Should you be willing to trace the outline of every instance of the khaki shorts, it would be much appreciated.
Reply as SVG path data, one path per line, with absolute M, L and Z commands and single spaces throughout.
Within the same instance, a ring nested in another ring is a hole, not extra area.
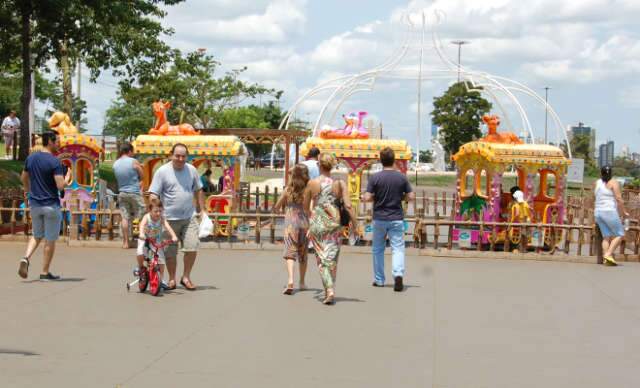
M 198 216 L 194 216 L 189 219 L 183 220 L 168 220 L 169 224 L 175 233 L 182 247 L 181 252 L 195 252 L 198 250 L 200 241 L 198 236 L 199 228 Z M 173 258 L 177 257 L 178 243 L 168 245 L 165 249 L 165 256 L 169 258 Z
M 120 212 L 123 219 L 130 221 L 133 219 L 140 219 L 144 213 L 144 204 L 141 194 L 122 192 L 118 194 L 118 203 Z

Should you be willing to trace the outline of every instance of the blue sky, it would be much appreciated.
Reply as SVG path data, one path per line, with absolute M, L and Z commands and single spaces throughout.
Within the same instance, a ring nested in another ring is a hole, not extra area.
M 640 27 L 636 26 L 640 15 L 640 0 L 530 0 L 525 3 L 515 0 L 366 1 L 362 0 L 187 0 L 184 4 L 167 8 L 165 23 L 177 32 L 166 40 L 172 45 L 186 51 L 204 47 L 228 68 L 248 66 L 245 78 L 285 91 L 283 108 L 288 108 L 298 96 L 321 81 L 337 76 L 365 71 L 383 62 L 400 43 L 405 26 L 401 21 L 402 15 L 418 15 L 424 11 L 431 19 L 435 9 L 446 13 L 446 20 L 438 29 L 447 57 L 456 61 L 457 49 L 447 42 L 453 39 L 465 39 L 471 43 L 463 48 L 462 62 L 471 69 L 514 79 L 525 84 L 544 96 L 544 86 L 550 87 L 550 101 L 565 126 L 580 121 L 597 129 L 598 143 L 610 139 L 616 140 L 616 153 L 624 143 L 634 151 L 640 151 L 640 146 L 631 140 L 640 136 L 639 110 L 640 106 Z M 417 81 L 381 77 L 371 93 L 358 94 L 346 102 L 341 111 L 365 110 L 382 123 L 387 136 L 408 139 L 415 147 L 417 119 Z M 90 132 L 99 133 L 102 129 L 104 114 L 115 94 L 115 80 L 105 74 L 96 85 L 84 81 L 82 93 L 88 103 Z M 425 81 L 422 88 L 423 114 L 423 132 L 421 148 L 429 147 L 429 116 L 432 98 L 446 90 L 450 80 Z M 544 125 L 544 109 L 529 99 L 521 98 L 537 137 L 542 137 Z M 429 29 L 424 64 L 427 75 L 444 67 L 431 47 Z M 306 102 L 298 113 L 299 117 L 314 120 L 327 95 Z M 516 132 L 521 128 L 520 118 L 510 101 L 505 100 L 506 110 Z M 402 63 L 403 67 L 416 69 L 419 49 L 416 45 Z

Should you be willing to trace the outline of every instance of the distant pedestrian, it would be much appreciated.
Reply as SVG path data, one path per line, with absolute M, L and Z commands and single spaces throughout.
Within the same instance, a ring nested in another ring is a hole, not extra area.
M 307 160 L 302 162 L 308 169 L 310 179 L 316 179 L 320 174 L 318 162 L 318 157 L 320 154 L 320 150 L 314 146 L 308 152 L 307 156 Z
M 210 178 L 211 180 L 212 170 L 210 169 L 206 169 L 206 170 L 200 177 L 201 182 L 203 189 L 204 192 L 207 193 L 213 191 L 213 186 L 211 183 Z
M 304 164 L 297 164 L 291 171 L 291 176 L 287 185 L 282 195 L 274 207 L 275 211 L 285 210 L 284 230 L 284 258 L 288 275 L 287 285 L 283 293 L 290 296 L 293 292 L 294 282 L 293 276 L 294 268 L 294 263 L 297 261 L 299 265 L 299 289 L 302 290 L 306 289 L 305 280 L 307 265 L 307 234 L 309 225 L 307 214 L 309 209 L 304 209 L 304 197 L 309 179 L 308 170 Z
M 13 143 L 14 143 L 14 134 L 19 132 L 21 123 L 19 119 L 16 116 L 16 110 L 11 110 L 9 114 L 3 121 L 1 127 L 2 137 L 5 144 L 5 159 L 11 159 Z
M 415 199 L 415 195 L 410 184 L 405 175 L 395 169 L 395 153 L 391 148 L 387 147 L 380 151 L 380 160 L 383 166 L 383 170 L 373 175 L 369 180 L 363 200 L 367 202 L 373 202 L 373 244 L 372 242 L 374 279 L 372 286 L 377 287 L 383 287 L 385 283 L 384 254 L 387 236 L 390 241 L 392 253 L 392 274 L 394 278 L 394 291 L 402 291 L 404 287 L 403 280 L 405 273 L 404 213 L 402 205 L 403 200 L 411 201 Z
M 131 143 L 126 142 L 120 147 L 119 154 L 119 158 L 113 163 L 113 169 L 119 188 L 118 201 L 121 217 L 121 227 L 123 242 L 123 248 L 129 248 L 130 238 L 129 229 L 135 219 L 140 220 L 144 210 L 144 203 L 141 190 L 141 180 L 143 176 L 143 170 L 141 165 L 134 157 L 134 148 Z
M 180 282 L 186 290 L 195 290 L 196 286 L 191 282 L 191 272 L 195 262 L 200 241 L 198 236 L 200 219 L 207 216 L 201 182 L 196 168 L 187 162 L 188 154 L 188 149 L 186 145 L 181 143 L 175 143 L 171 151 L 171 161 L 163 165 L 156 171 L 149 189 L 151 199 L 155 197 L 161 200 L 164 205 L 166 218 L 181 243 L 184 256 L 184 269 Z M 166 263 L 169 276 L 168 289 L 176 289 L 176 276 L 178 245 L 174 243 L 168 246 L 165 250 Z M 199 207 L 199 216 L 197 215 L 193 199 L 197 197 L 197 203 Z
M 612 169 L 609 165 L 601 168 L 601 178 L 595 182 L 594 186 L 595 202 L 594 216 L 603 237 L 602 245 L 605 265 L 617 265 L 613 255 L 616 249 L 626 234 L 619 216 L 622 215 L 629 218 L 629 213 L 625 211 L 624 202 L 622 199 L 620 185 L 615 179 L 612 179 Z
M 309 181 L 307 192 L 305 196 L 305 209 L 311 209 L 310 204 L 313 200 L 313 210 L 311 210 L 309 235 L 314 247 L 318 267 L 325 291 L 325 297 L 321 303 L 329 305 L 334 304 L 336 275 L 342 235 L 341 219 L 337 204 L 338 200 L 342 200 L 345 208 L 353 222 L 352 228 L 357 231 L 357 223 L 345 182 L 341 180 L 333 180 L 330 173 L 337 163 L 335 157 L 328 153 L 320 153 L 319 160 L 320 177 Z
M 25 204 L 29 207 L 32 220 L 33 233 L 28 243 L 24 258 L 20 261 L 18 273 L 21 278 L 27 279 L 30 259 L 42 240 L 45 239 L 42 270 L 40 274 L 40 280 L 59 280 L 59 276 L 53 275 L 50 271 L 50 267 L 55 251 L 55 244 L 60 234 L 62 217 L 61 213 L 59 191 L 64 189 L 65 185 L 71 182 L 71 170 L 63 177 L 63 166 L 55 154 L 60 146 L 59 139 L 55 132 L 49 131 L 42 134 L 43 150 L 33 153 L 26 159 L 24 168 L 21 177 L 26 199 Z

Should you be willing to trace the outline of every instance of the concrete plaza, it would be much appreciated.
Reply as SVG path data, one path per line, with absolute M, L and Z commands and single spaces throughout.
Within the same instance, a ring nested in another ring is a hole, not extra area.
M 180 288 L 157 298 L 124 289 L 131 277 L 134 250 L 59 247 L 52 270 L 63 275 L 64 282 L 41 282 L 36 280 L 41 262 L 41 251 L 33 258 L 28 281 L 19 280 L 16 271 L 24 244 L 0 243 L 0 312 L 0 387 L 406 387 L 475 388 L 576 387 L 640 387 L 640 265 L 631 262 L 615 268 L 586 264 L 500 260 L 407 258 L 406 291 L 396 294 L 391 287 L 372 288 L 370 255 L 347 253 L 340 257 L 336 306 L 320 305 L 321 286 L 315 266 L 308 269 L 309 290 L 289 296 L 280 295 L 286 277 L 279 251 L 202 250 L 192 279 L 201 288 L 193 293 Z

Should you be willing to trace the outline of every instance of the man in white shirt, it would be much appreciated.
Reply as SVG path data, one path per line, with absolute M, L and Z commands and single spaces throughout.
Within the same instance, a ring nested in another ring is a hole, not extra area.
M 307 159 L 301 163 L 307 166 L 310 180 L 317 178 L 320 175 L 318 163 L 318 157 L 321 151 L 316 147 L 312 147 L 309 151 L 307 155 Z
M 2 136 L 5 144 L 5 158 L 11 158 L 11 148 L 13 147 L 14 137 L 14 133 L 18 132 L 20 128 L 20 120 L 16 116 L 16 111 L 11 110 L 9 114 L 3 121 L 1 127 Z

